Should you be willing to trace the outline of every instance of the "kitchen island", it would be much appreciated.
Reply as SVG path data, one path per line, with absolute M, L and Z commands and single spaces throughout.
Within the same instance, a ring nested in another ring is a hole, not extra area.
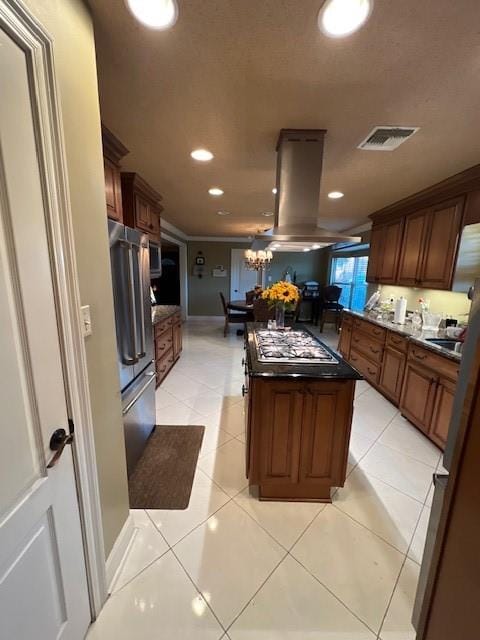
M 361 376 L 357 371 L 303 327 L 299 326 L 290 331 L 268 331 L 263 323 L 247 323 L 246 331 L 245 383 L 244 387 L 246 424 L 246 472 L 250 485 L 257 485 L 260 499 L 269 500 L 331 502 L 331 488 L 343 485 L 345 480 L 352 418 L 355 383 Z

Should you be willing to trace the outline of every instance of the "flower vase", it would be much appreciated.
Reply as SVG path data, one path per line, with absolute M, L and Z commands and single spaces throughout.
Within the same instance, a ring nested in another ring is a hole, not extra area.
M 285 307 L 283 303 L 278 303 L 275 308 L 275 312 L 276 328 L 279 329 L 284 329 L 285 325 Z

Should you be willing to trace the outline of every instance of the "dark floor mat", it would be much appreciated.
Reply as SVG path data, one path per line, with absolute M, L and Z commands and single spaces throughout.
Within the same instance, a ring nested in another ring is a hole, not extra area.
M 204 426 L 192 426 L 157 426 L 149 439 L 146 447 L 129 480 L 129 486 L 130 508 L 183 510 L 188 507 L 199 453 L 205 428 Z

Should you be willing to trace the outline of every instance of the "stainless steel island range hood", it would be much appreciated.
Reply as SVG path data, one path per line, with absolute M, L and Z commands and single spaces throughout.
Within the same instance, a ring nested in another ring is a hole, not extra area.
M 306 248 L 318 248 L 340 242 L 360 242 L 360 237 L 348 236 L 341 233 L 329 231 L 318 226 L 320 187 L 322 171 L 325 130 L 291 129 L 281 129 L 276 149 L 277 153 L 276 192 L 274 227 L 266 233 L 255 236 L 251 249 L 262 249 L 277 243 L 279 249 L 300 251 Z

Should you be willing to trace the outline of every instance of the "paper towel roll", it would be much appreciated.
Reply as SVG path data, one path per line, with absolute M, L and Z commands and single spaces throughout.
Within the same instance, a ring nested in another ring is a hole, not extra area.
M 407 307 L 407 301 L 405 297 L 401 297 L 395 302 L 394 319 L 394 323 L 399 324 L 405 324 L 406 313 Z

